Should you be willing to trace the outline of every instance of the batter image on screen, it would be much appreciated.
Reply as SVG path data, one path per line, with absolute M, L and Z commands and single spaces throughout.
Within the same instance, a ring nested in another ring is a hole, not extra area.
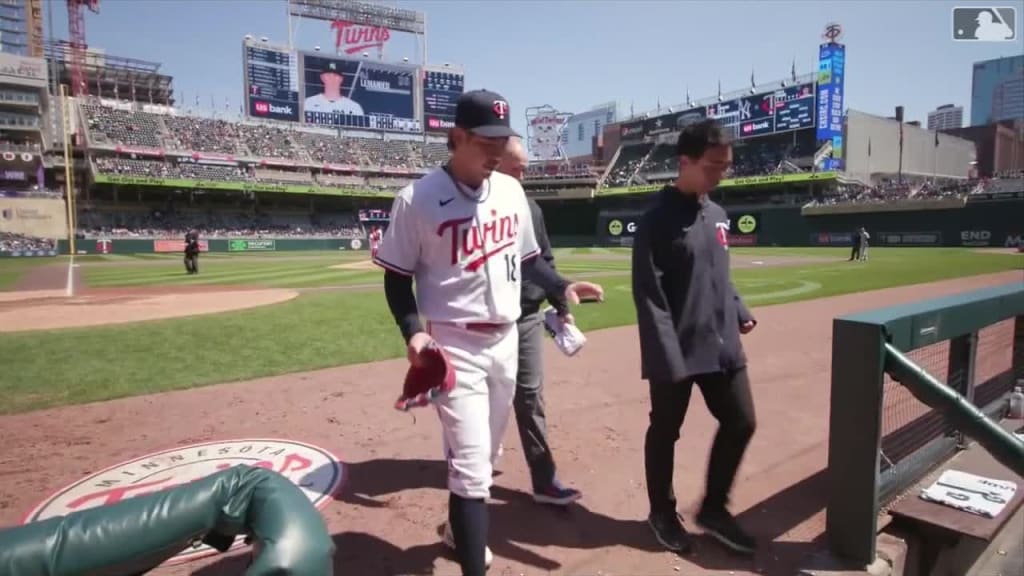
M 365 115 L 362 106 L 357 102 L 342 94 L 344 79 L 335 62 L 329 62 L 319 76 L 323 87 L 323 92 L 306 98 L 304 110 L 311 112 L 346 113 L 346 114 Z

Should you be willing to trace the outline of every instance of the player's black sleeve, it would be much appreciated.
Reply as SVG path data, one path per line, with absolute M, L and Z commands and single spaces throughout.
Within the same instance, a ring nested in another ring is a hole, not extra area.
M 413 335 L 423 330 L 413 289 L 413 277 L 386 270 L 384 283 L 386 299 L 392 313 L 406 343 L 410 340 Z

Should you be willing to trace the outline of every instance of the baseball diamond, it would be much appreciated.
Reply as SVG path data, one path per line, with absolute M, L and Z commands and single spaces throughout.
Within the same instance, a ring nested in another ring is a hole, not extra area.
M 360 573 L 452 573 L 452 561 L 413 517 L 442 518 L 444 465 L 433 446 L 434 426 L 389 409 L 401 387 L 404 353 L 394 340 L 380 291 L 380 274 L 366 271 L 367 253 L 209 254 L 200 275 L 182 275 L 180 260 L 172 255 L 94 255 L 75 257 L 76 303 L 37 290 L 62 279 L 70 260 L 3 260 L 0 267 L 7 292 L 0 292 L 0 324 L 23 329 L 0 334 L 6 368 L 0 375 L 5 443 L 0 458 L 8 473 L 0 483 L 0 525 L 13 525 L 45 496 L 99 468 L 179 444 L 258 436 L 266 432 L 327 447 L 344 463 L 350 480 L 323 512 L 339 546 L 338 564 Z M 550 433 L 562 456 L 560 469 L 586 491 L 586 498 L 565 516 L 536 511 L 525 500 L 531 483 L 524 468 L 514 463 L 519 447 L 514 433 L 504 436 L 505 455 L 492 491 L 496 503 L 490 544 L 497 570 L 609 573 L 721 565 L 746 570 L 786 570 L 806 554 L 823 529 L 822 501 L 810 497 L 819 485 L 826 438 L 829 319 L 840 313 L 1019 280 L 1021 256 L 968 249 L 877 248 L 870 263 L 845 267 L 846 248 L 735 248 L 732 256 L 737 289 L 751 304 L 765 331 L 749 336 L 749 354 L 757 359 L 755 395 L 762 408 L 751 457 L 741 469 L 735 503 L 757 532 L 776 541 L 748 564 L 737 564 L 710 550 L 695 564 L 658 553 L 646 539 L 634 497 L 620 487 L 637 486 L 626 468 L 617 470 L 592 459 L 596 449 L 604 462 L 634 463 L 643 410 L 622 411 L 643 398 L 633 367 L 637 353 L 628 288 L 628 250 L 617 248 L 555 250 L 562 272 L 576 278 L 596 278 L 608 289 L 603 306 L 581 308 L 575 315 L 590 341 L 575 359 L 565 358 L 545 343 Z M 242 311 L 139 322 L 131 316 L 132 302 L 158 294 L 218 297 L 226 288 L 239 302 L 271 289 L 298 292 L 292 300 Z M 57 306 L 70 322 L 99 304 L 120 304 L 125 311 L 104 313 L 108 326 L 37 330 L 35 306 Z M 233 559 L 207 558 L 159 574 L 218 574 L 242 566 Z M 707 441 L 713 422 L 698 411 L 685 427 L 682 450 Z M 19 463 L 26 454 L 52 454 L 45 474 Z M 677 489 L 695 487 L 703 472 L 697 467 L 678 473 Z M 170 415 L 175 424 L 157 434 L 152 426 Z M 183 333 L 199 348 L 182 349 Z M 803 405 L 798 421 L 786 406 Z M 55 354 L 59 354 L 61 371 L 49 369 Z M 769 457 L 764 446 L 787 445 Z M 41 295 L 21 302 L 9 296 Z M 45 423 L 61 420 L 59 433 Z M 537 513 L 546 519 L 541 530 L 536 525 Z M 139 430 L 130 440 L 121 430 Z M 238 420 L 241 411 L 259 416 Z
M 1024 79 L 1017 9 L 888 3 L 887 18 L 914 26 L 893 35 L 862 2 L 832 2 L 809 11 L 745 2 L 722 34 L 722 6 L 711 2 L 515 3 L 380 3 L 373 0 L 211 0 L 189 3 L 133 2 L 2 0 L 0 12 L 0 576 L 39 576 L 35 566 L 101 576 L 263 576 L 752 575 L 873 574 L 896 576 L 1024 574 L 1024 157 L 1024 109 L 1015 98 Z

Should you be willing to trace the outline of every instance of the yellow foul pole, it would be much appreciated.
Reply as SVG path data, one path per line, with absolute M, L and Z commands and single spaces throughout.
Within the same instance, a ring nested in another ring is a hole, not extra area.
M 64 146 L 65 180 L 67 220 L 69 254 L 73 256 L 76 252 L 75 247 L 75 193 L 73 173 L 72 137 L 72 129 L 71 110 L 72 102 L 67 93 L 67 86 L 61 83 L 60 88 Z

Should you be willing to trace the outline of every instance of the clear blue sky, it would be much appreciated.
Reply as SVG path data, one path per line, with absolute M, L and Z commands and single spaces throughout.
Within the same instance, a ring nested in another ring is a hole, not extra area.
M 759 82 L 785 78 L 795 57 L 798 74 L 816 68 L 817 49 L 825 23 L 838 22 L 844 27 L 847 50 L 846 106 L 871 113 L 891 115 L 895 104 L 905 105 L 908 119 L 925 121 L 927 112 L 946 102 L 964 106 L 968 120 L 972 67 L 975 61 L 1024 53 L 1021 30 L 1024 7 L 1020 0 L 1000 1 L 996 5 L 1017 5 L 1017 41 L 1008 43 L 968 43 L 951 41 L 951 7 L 976 2 L 889 0 L 802 1 L 578 1 L 524 0 L 520 2 L 434 0 L 388 3 L 426 12 L 428 51 L 429 63 L 453 62 L 465 66 L 467 87 L 496 89 L 510 100 L 518 129 L 524 129 L 523 110 L 528 106 L 547 104 L 574 113 L 611 100 L 626 104 L 619 114 L 628 114 L 631 102 L 639 112 L 684 101 L 687 87 L 694 99 L 715 95 L 719 79 L 725 92 L 748 87 L 752 68 Z M 210 107 L 211 96 L 221 110 L 227 98 L 236 112 L 242 99 L 241 38 L 248 33 L 285 43 L 289 30 L 284 0 L 101 0 L 101 14 L 86 13 L 88 43 L 111 54 L 161 62 L 164 72 L 173 76 L 178 99 L 192 105 L 198 92 L 202 107 Z M 296 44 L 303 49 L 334 46 L 329 23 L 305 20 L 297 29 Z M 55 37 L 67 38 L 67 15 L 63 0 L 52 3 Z M 387 56 L 422 58 L 408 38 L 397 38 Z

